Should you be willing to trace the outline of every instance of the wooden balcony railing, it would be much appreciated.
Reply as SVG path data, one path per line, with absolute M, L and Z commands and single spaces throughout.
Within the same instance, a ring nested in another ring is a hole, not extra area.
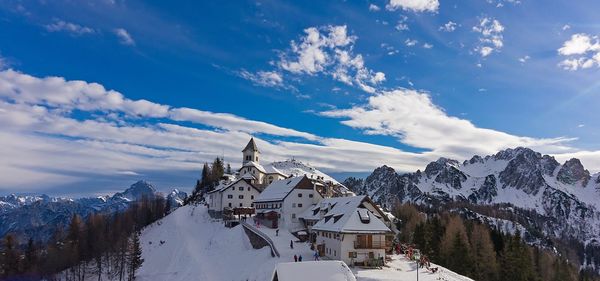
M 354 248 L 357 249 L 386 249 L 391 247 L 391 241 L 371 241 L 371 244 L 366 241 L 355 241 L 354 244 Z

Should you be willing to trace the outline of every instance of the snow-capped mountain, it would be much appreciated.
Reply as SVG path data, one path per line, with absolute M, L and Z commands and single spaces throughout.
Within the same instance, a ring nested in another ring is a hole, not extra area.
M 104 196 L 74 199 L 59 197 L 50 197 L 46 195 L 11 195 L 0 197 L 0 238 L 9 233 L 14 233 L 21 239 L 33 238 L 35 240 L 44 241 L 50 238 L 52 234 L 58 227 L 67 225 L 75 213 L 85 218 L 92 213 L 109 213 L 123 211 L 132 203 L 145 197 L 152 199 L 158 196 L 165 197 L 149 183 L 144 181 L 137 181 L 123 192 L 117 193 L 112 196 Z M 171 208 L 175 208 L 183 205 L 183 200 L 187 195 L 183 192 L 175 190 L 165 198 L 171 202 Z
M 515 149 L 508 149 L 486 157 L 474 156 L 470 159 L 461 163 L 455 160 L 442 158 L 428 164 L 424 170 L 400 175 L 388 166 L 379 167 L 365 179 L 347 179 L 344 184 L 356 192 L 369 195 L 379 203 L 390 206 L 397 200 L 401 202 L 413 202 L 419 204 L 433 205 L 459 201 L 479 205 L 489 205 L 508 204 L 522 211 L 510 210 L 514 214 L 523 214 L 524 219 L 530 222 L 525 226 L 531 232 L 537 232 L 549 237 L 563 238 L 570 237 L 582 242 L 600 237 L 600 173 L 592 175 L 586 170 L 578 159 L 572 159 L 561 164 L 552 156 L 544 155 L 527 148 L 520 147 Z

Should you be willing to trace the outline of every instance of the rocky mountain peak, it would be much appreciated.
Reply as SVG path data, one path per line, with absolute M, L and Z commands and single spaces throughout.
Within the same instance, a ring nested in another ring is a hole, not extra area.
M 482 163 L 484 162 L 484 160 L 481 156 L 477 155 L 474 155 L 471 159 L 467 161 L 466 159 L 463 163 L 463 165 Z
M 150 199 L 156 195 L 156 189 L 149 183 L 143 180 L 140 180 L 132 185 L 122 193 L 116 193 L 112 198 L 122 198 L 126 199 L 130 201 L 134 201 L 142 199 L 142 197 L 146 196 Z
M 557 179 L 561 182 L 567 184 L 573 184 L 577 182 L 581 181 L 583 186 L 586 186 L 591 178 L 590 172 L 584 168 L 582 164 L 579 159 L 573 158 L 564 163 L 560 169 L 557 175 Z
M 442 157 L 437 160 L 428 164 L 425 169 L 425 174 L 430 178 L 438 173 L 447 167 L 458 166 L 459 162 L 455 160 Z

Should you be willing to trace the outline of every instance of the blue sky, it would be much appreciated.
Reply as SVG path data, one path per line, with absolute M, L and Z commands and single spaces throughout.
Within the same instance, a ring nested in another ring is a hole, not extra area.
M 117 191 L 140 177 L 153 181 L 162 189 L 191 185 L 202 163 L 222 154 L 235 168 L 240 162 L 239 150 L 251 135 L 258 138 L 266 162 L 294 157 L 335 174 L 346 172 L 362 174 L 386 163 L 401 171 L 414 171 L 441 156 L 464 159 L 510 147 L 525 146 L 554 155 L 561 161 L 577 156 L 593 172 L 600 171 L 600 130 L 596 110 L 599 106 L 600 27 L 595 13 L 600 7 L 596 1 L 555 1 L 501 0 L 459 1 L 431 0 L 344 1 L 214 1 L 157 1 L 150 3 L 135 1 L 101 0 L 84 3 L 77 1 L 4 1 L 0 3 L 0 98 L 0 152 L 4 158 L 0 167 L 0 192 L 45 192 L 53 194 L 85 194 Z

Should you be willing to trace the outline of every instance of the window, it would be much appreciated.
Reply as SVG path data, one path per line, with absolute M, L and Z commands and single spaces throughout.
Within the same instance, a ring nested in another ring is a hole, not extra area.
M 292 207 L 295 208 L 296 207 L 296 203 L 292 203 Z
M 254 195 L 251 195 L 251 199 L 254 200 Z
M 313 193 L 309 194 L 309 198 L 313 198 L 313 194 L 311 194 Z
M 257 159 L 254 161 L 258 162 L 258 158 L 259 160 L 258 156 L 254 159 Z
M 239 191 L 243 191 L 243 187 L 240 186 L 239 189 Z
M 232 199 L 233 198 L 233 194 L 232 196 L 231 194 L 227 196 L 228 199 Z
M 243 206 L 242 203 L 239 203 L 239 207 L 242 207 Z
M 232 207 L 232 203 L 228 203 L 228 206 L 231 207 Z
M 250 191 L 251 189 L 251 187 L 247 187 L 247 190 Z
M 250 207 L 254 207 L 254 204 L 252 203 L 251 202 Z
M 357 252 L 349 252 L 348 255 L 349 258 L 357 258 Z
M 298 193 L 298 197 L 300 198 L 304 195 L 302 193 Z
M 246 158 L 247 161 L 250 161 L 251 160 L 251 156 L 249 155 L 247 155 Z
M 293 220 L 294 219 L 296 218 L 296 214 L 292 214 L 291 216 Z
M 300 203 L 298 203 L 298 207 L 301 208 L 302 206 L 302 204 Z
M 243 195 L 239 195 L 238 197 L 239 199 L 243 199 L 245 197 Z
M 335 249 L 334 252 L 334 256 L 337 256 L 337 253 Z

